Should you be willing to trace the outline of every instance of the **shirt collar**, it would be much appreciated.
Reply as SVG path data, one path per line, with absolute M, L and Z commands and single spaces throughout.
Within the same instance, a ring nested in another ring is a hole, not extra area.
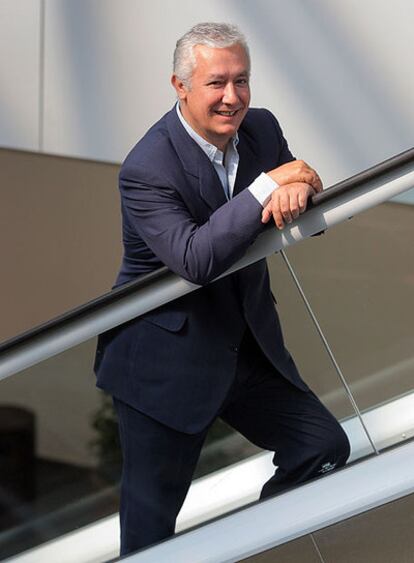
M 196 132 L 187 122 L 184 118 L 181 111 L 179 105 L 178 101 L 176 105 L 176 110 L 181 123 L 187 132 L 190 136 L 200 147 L 203 151 L 208 157 L 211 162 L 219 160 L 222 164 L 224 155 L 222 151 L 207 141 Z M 239 141 L 238 132 L 231 138 L 232 146 L 233 150 L 236 150 L 236 147 Z

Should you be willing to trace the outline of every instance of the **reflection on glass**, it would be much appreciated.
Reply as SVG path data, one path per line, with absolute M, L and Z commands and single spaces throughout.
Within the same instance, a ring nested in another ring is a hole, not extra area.
M 95 343 L 90 341 L 1 382 L 0 429 L 0 500 L 2 516 L 0 522 L 0 557 L 4 558 L 46 541 L 116 511 L 118 503 L 117 482 L 119 478 L 119 470 L 106 463 L 103 457 L 105 439 L 109 447 L 110 434 L 102 428 L 102 395 L 95 389 L 94 378 L 91 369 Z
M 396 203 L 387 203 L 360 215 L 347 224 L 339 225 L 322 236 L 289 249 L 289 256 L 328 340 L 345 375 L 371 434 L 380 449 L 414 436 L 414 421 L 410 415 L 413 405 L 412 397 L 414 360 L 413 351 L 414 287 L 413 206 Z M 337 412 L 344 408 L 333 387 L 325 391 L 324 400 Z
M 354 460 L 374 452 L 375 448 L 371 437 L 360 421 L 323 341 L 305 307 L 301 296 L 280 254 L 268 258 L 273 292 L 278 296 L 278 307 L 284 329 L 286 343 L 296 362 L 303 377 L 311 388 L 342 424 L 350 440 L 352 446 L 350 460 Z M 321 237 L 317 237 L 301 244 L 314 244 Z M 308 252 L 315 252 L 317 247 L 312 247 Z M 317 322 L 320 326 L 319 319 L 313 310 Z M 298 281 L 303 291 L 302 282 Z M 298 277 L 297 269 L 294 276 Z

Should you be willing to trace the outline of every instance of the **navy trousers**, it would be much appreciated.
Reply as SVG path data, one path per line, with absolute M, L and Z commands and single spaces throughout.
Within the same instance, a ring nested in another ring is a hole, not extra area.
M 279 467 L 275 473 L 264 485 L 261 492 L 261 498 L 268 497 L 345 464 L 350 452 L 348 439 L 338 422 L 322 404 L 313 392 L 299 390 L 276 371 L 263 354 L 248 330 L 242 341 L 235 380 L 218 415 L 258 447 L 275 452 L 273 463 Z M 171 536 L 174 532 L 176 518 L 187 494 L 208 428 L 197 434 L 185 434 L 170 428 L 139 412 L 121 401 L 113 399 L 118 416 L 123 459 L 120 512 L 121 536 L 121 555 L 127 554 Z

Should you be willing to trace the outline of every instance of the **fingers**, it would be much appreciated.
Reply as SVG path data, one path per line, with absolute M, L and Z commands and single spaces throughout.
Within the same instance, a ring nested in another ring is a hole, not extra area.
M 314 188 L 316 193 L 323 191 L 323 185 L 321 180 L 318 174 L 314 171 L 315 173 L 315 181 L 312 183 L 311 184 L 313 188 Z
M 301 183 L 306 183 L 313 187 L 316 192 L 319 192 L 323 190 L 323 184 L 317 172 L 302 160 L 297 160 L 285 164 L 268 172 L 271 178 L 280 185 L 282 185 L 300 182 Z
M 300 213 L 299 194 L 298 194 L 292 190 L 289 193 L 289 200 L 291 216 L 294 219 L 298 218 L 298 217 Z
M 276 227 L 280 230 L 282 230 L 284 227 L 284 218 L 281 212 L 278 208 L 275 208 L 272 212 L 273 217 Z
M 298 195 L 298 198 L 299 212 L 302 213 L 306 210 L 307 206 L 308 197 L 312 195 L 314 195 L 315 191 L 311 188 L 310 192 L 302 190 Z
M 262 213 L 262 223 L 268 223 L 272 216 L 275 224 L 278 229 L 283 229 L 285 224 L 289 224 L 294 220 L 298 218 L 306 209 L 308 197 L 323 190 L 323 184 L 317 172 L 302 160 L 296 160 L 280 166 L 267 173 L 280 187 L 273 192 L 271 200 Z
M 311 181 L 306 182 L 314 189 L 316 193 L 323 191 L 323 186 L 322 182 L 318 173 L 305 162 L 301 160 L 301 162 L 307 170 L 309 174 L 309 178 Z
M 298 173 L 298 178 L 296 182 L 306 183 L 310 185 L 315 191 L 317 194 L 323 190 L 323 185 L 321 180 L 317 172 L 304 161 L 298 161 L 299 166 Z
M 299 166 L 298 175 L 299 179 L 295 181 L 309 184 L 317 193 L 321 192 L 323 189 L 323 185 L 321 180 L 317 172 L 304 161 L 298 161 Z
M 273 192 L 270 202 L 264 208 L 262 214 L 262 222 L 267 223 L 273 217 L 276 227 L 280 230 L 284 229 L 285 224 L 289 224 L 306 210 L 307 202 L 308 198 L 317 191 L 309 184 L 301 182 L 296 182 L 281 186 Z
M 273 215 L 276 224 L 279 228 L 283 228 L 283 223 L 283 222 L 289 224 L 292 222 L 292 216 L 290 208 L 290 195 L 288 190 L 281 190 L 279 194 L 279 208 L 273 207 Z M 282 225 L 281 227 L 278 225 Z
M 271 203 L 270 203 L 266 205 L 262 212 L 262 223 L 267 224 L 270 219 L 272 216 L 272 208 Z

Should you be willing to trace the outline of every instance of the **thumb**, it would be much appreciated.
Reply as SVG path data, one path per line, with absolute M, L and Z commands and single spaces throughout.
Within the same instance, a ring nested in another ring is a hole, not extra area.
M 267 223 L 272 215 L 272 213 L 269 205 L 268 205 L 263 209 L 262 214 L 262 218 L 261 220 L 263 224 Z

